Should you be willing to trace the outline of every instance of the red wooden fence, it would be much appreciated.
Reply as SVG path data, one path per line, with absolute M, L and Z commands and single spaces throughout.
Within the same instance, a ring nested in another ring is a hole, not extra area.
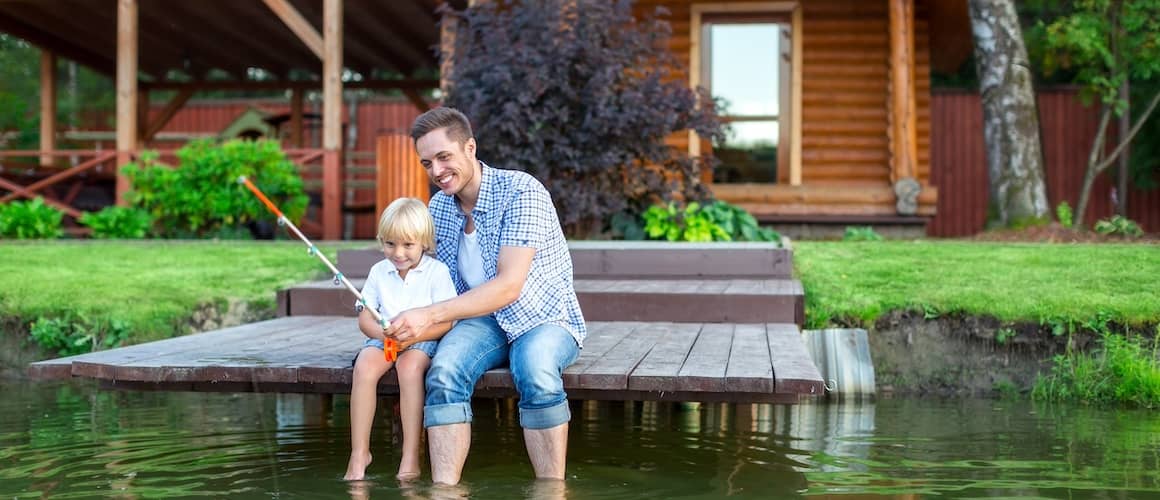
M 927 235 L 942 237 L 967 236 L 983 230 L 989 197 L 987 172 L 983 140 L 981 103 L 977 93 L 961 91 L 938 91 L 932 96 L 931 155 L 932 183 L 939 188 L 937 215 L 927 226 Z M 1039 91 L 1038 101 L 1048 197 L 1053 210 L 1063 199 L 1076 209 L 1088 155 L 1099 121 L 1098 105 L 1084 106 L 1074 89 L 1049 89 Z M 1160 231 L 1160 190 L 1145 191 L 1130 189 L 1128 195 L 1128 217 L 1139 223 L 1148 232 Z M 1113 198 L 1115 183 L 1115 169 L 1111 168 L 1098 178 L 1093 187 L 1085 220 L 1088 224 L 1116 213 Z M 1156 140 L 1137 136 L 1136 140 Z

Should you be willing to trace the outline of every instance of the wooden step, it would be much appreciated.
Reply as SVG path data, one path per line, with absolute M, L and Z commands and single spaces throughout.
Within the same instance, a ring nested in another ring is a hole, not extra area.
M 586 321 L 641 321 L 726 323 L 731 322 L 775 322 L 801 325 L 804 321 L 804 295 L 800 281 L 789 279 L 727 279 L 723 280 L 671 279 L 645 280 L 641 279 L 603 280 L 583 279 L 573 283 Z M 328 280 L 301 284 L 278 292 L 279 314 L 287 316 L 322 315 L 355 316 L 354 296 L 343 287 Z M 352 284 L 361 290 L 365 279 L 353 278 Z
M 797 325 L 780 323 L 722 324 L 654 322 L 588 322 L 590 333 L 578 360 L 564 371 L 564 383 L 571 399 L 587 399 L 765 402 L 796 402 L 800 396 L 821 395 L 824 389 L 820 374 L 810 358 Z M 294 316 L 282 318 L 127 347 L 30 364 L 27 374 L 38 379 L 84 377 L 100 380 L 104 385 L 118 388 L 215 391 L 263 391 L 348 393 L 351 385 L 351 361 L 364 341 L 353 317 Z M 476 395 L 486 397 L 510 397 L 515 395 L 509 370 L 497 369 L 487 372 L 478 383 Z M 380 392 L 397 393 L 397 380 L 392 370 L 381 382 Z
M 676 243 L 657 241 L 570 241 L 569 245 L 576 279 L 607 279 L 630 278 L 665 279 L 711 278 L 724 279 L 792 279 L 792 250 L 772 243 L 752 242 L 718 243 Z M 348 277 L 366 277 L 371 267 L 383 258 L 382 252 L 376 248 L 339 250 L 337 268 Z

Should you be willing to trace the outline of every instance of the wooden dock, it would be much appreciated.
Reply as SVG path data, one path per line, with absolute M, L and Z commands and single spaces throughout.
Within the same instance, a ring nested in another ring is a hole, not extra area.
M 823 382 L 802 341 L 800 332 L 802 293 L 800 284 L 789 275 L 789 251 L 762 246 L 641 246 L 649 255 L 616 245 L 624 242 L 585 243 L 573 247 L 579 296 L 591 331 L 578 360 L 563 373 L 569 397 L 579 399 L 787 402 L 824 394 Z M 308 283 L 278 293 L 281 318 L 209 332 L 32 364 L 28 373 L 35 378 L 91 377 L 110 387 L 172 390 L 346 393 L 351 383 L 351 361 L 362 343 L 348 293 L 329 282 Z M 486 373 L 477 386 L 478 396 L 506 397 L 515 395 L 509 371 L 500 368 Z M 357 280 L 382 253 L 373 250 L 340 252 L 339 270 Z M 383 393 L 397 392 L 393 371 L 379 386 Z M 714 268 L 723 271 L 719 278 L 700 272 Z

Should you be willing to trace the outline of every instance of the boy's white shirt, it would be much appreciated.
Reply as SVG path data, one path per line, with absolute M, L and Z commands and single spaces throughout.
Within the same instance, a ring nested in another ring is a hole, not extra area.
M 423 254 L 418 265 L 407 272 L 405 279 L 401 278 L 398 271 L 392 262 L 385 259 L 372 266 L 361 292 L 368 306 L 374 308 L 388 321 L 404 311 L 415 308 L 426 306 L 458 296 L 447 265 L 431 256 Z

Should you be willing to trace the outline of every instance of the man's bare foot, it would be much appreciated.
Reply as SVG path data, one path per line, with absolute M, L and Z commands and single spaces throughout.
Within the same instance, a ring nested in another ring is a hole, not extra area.
M 352 452 L 348 463 L 348 467 L 343 480 L 362 480 L 365 476 L 365 471 L 372 461 L 372 456 L 369 452 L 361 453 Z

